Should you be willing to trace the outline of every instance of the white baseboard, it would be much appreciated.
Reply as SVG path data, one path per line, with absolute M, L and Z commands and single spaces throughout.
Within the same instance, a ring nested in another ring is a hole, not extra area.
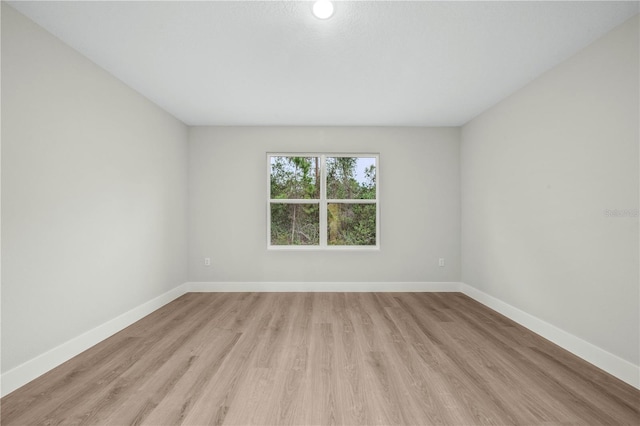
M 461 283 L 457 282 L 190 282 L 186 284 L 189 292 L 459 292 Z
M 188 292 L 461 292 L 580 357 L 629 384 L 640 389 L 640 367 L 618 357 L 600 348 L 464 283 L 454 282 L 187 282 L 75 338 L 8 371 L 0 376 L 1 396 L 4 396 L 109 337 L 170 302 Z
M 6 395 L 118 332 L 179 297 L 189 292 L 459 292 L 460 282 L 187 282 L 137 307 L 42 354 L 10 370 L 0 376 L 0 396 Z
M 519 324 L 547 339 L 592 364 L 640 390 L 640 366 L 635 365 L 582 339 L 500 300 L 462 282 L 459 291 L 488 307 L 498 312 Z
M 1 390 L 1 396 L 5 396 L 22 386 L 109 337 L 177 298 L 186 293 L 186 285 L 183 284 L 133 309 L 46 352 L 8 371 L 0 376 Z

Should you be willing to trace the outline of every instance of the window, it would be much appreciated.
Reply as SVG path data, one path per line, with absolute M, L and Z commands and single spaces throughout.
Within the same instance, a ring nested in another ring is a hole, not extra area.
M 378 168 L 379 156 L 375 154 L 267 154 L 268 181 L 267 232 L 268 248 L 296 248 L 300 249 L 317 248 L 379 248 Z

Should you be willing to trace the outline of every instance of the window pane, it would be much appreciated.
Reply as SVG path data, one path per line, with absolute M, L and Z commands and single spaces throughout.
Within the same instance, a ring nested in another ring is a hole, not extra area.
M 319 245 L 319 204 L 295 204 L 273 203 L 270 205 L 271 213 L 271 245 Z
M 364 157 L 329 157 L 326 159 L 327 181 L 327 199 L 376 199 L 376 158 Z
M 376 246 L 376 204 L 348 204 L 330 203 L 328 206 L 327 219 L 328 245 L 359 245 L 363 246 L 372 245 Z
M 275 156 L 270 158 L 270 195 L 271 199 L 318 199 L 320 194 L 319 183 L 319 157 L 301 157 Z

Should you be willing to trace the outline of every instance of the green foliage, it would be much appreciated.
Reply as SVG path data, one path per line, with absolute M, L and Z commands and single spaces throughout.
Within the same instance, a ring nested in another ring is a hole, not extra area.
M 376 204 L 336 204 L 328 205 L 328 245 L 360 245 L 364 246 L 376 244 Z
M 319 208 L 318 204 L 283 204 L 273 203 L 271 206 L 271 245 L 319 245 Z
M 316 157 L 309 158 L 301 157 L 273 157 L 271 162 L 270 191 L 272 199 L 318 199 L 320 189 L 318 180 L 319 176 L 319 159 Z

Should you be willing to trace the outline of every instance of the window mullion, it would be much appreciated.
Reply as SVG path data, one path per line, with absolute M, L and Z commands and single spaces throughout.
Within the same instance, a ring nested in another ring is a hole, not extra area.
M 372 199 L 328 199 L 326 200 L 327 204 L 376 204 L 378 200 Z
M 319 204 L 320 201 L 316 199 L 270 199 L 268 204 Z
M 328 221 L 327 216 L 326 183 L 326 155 L 320 155 L 320 205 L 319 218 L 320 222 L 319 226 L 320 246 L 325 248 L 327 245 L 327 223 Z

